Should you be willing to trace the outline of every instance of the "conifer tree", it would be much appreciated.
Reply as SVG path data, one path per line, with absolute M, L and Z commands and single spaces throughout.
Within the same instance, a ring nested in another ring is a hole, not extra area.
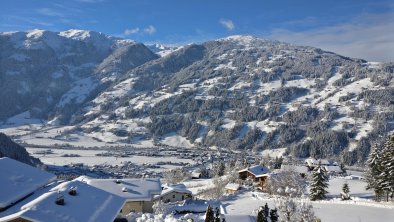
M 350 191 L 349 186 L 347 182 L 346 181 L 343 185 L 342 189 L 341 198 L 343 200 L 349 200 L 351 199 L 350 197 L 350 193 L 349 195 Z
M 211 206 L 209 204 L 208 207 L 206 211 L 205 220 L 205 222 L 215 222 L 215 219 L 213 210 Z
M 279 217 L 277 211 L 276 207 L 275 209 L 271 209 L 270 214 L 270 216 L 271 222 L 278 222 Z
M 368 190 L 370 189 L 374 191 L 375 195 L 375 200 L 380 200 L 381 195 L 383 191 L 382 186 L 381 174 L 382 172 L 381 155 L 381 151 L 380 151 L 378 146 L 375 144 L 368 157 L 367 162 L 367 170 L 365 174 L 366 182 L 367 180 L 367 185 L 366 189 Z
M 385 200 L 389 202 L 389 197 L 392 199 L 394 195 L 394 133 L 389 137 L 388 137 L 383 145 L 376 145 L 375 144 L 368 157 L 367 164 L 368 167 L 366 173 L 367 189 L 374 190 L 375 194 L 375 198 L 377 201 L 381 200 L 383 196 L 385 196 Z
M 382 191 L 386 194 L 386 201 L 389 201 L 389 195 L 392 199 L 393 198 L 394 192 L 394 133 L 392 136 L 387 139 L 382 150 L 381 161 L 381 166 L 380 183 Z
M 269 216 L 269 210 L 270 210 L 267 203 L 266 203 L 263 210 L 264 210 L 264 214 L 266 218 L 267 217 Z
M 220 211 L 218 207 L 216 207 L 215 218 L 215 222 L 220 222 L 221 221 L 220 218 L 221 216 Z
M 256 222 L 268 222 L 267 218 L 264 213 L 264 209 L 261 209 L 258 211 L 257 218 Z
M 320 161 L 314 170 L 313 169 L 310 185 L 310 197 L 312 201 L 319 200 L 326 198 L 326 194 L 328 193 L 326 189 L 328 188 L 328 177 L 327 177 L 325 169 L 322 167 Z

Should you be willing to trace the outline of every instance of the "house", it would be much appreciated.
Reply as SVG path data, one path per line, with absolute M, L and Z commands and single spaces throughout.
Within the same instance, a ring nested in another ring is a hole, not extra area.
M 310 158 L 305 159 L 305 163 L 307 167 L 311 170 L 312 170 L 320 163 L 321 166 L 327 166 L 335 164 L 330 161 L 326 159 L 321 159 L 317 160 L 314 158 L 310 157 Z
M 200 179 L 202 175 L 201 176 L 201 172 L 197 171 L 193 171 L 191 174 L 191 178 L 194 179 Z
M 143 178 L 135 179 L 137 178 L 114 179 L 94 179 L 86 177 L 79 177 L 78 180 L 85 182 L 90 185 L 108 192 L 121 197 L 125 199 L 125 203 L 121 210 L 121 214 L 125 215 L 131 212 L 135 212 L 152 213 L 153 199 L 155 195 L 160 195 L 162 191 L 161 184 L 159 179 L 147 178 Z
M 260 165 L 254 165 L 256 166 L 249 167 L 242 170 L 238 171 L 240 179 L 245 180 L 248 178 L 254 179 L 253 180 L 254 182 L 258 182 L 258 185 L 260 189 L 263 189 L 264 185 L 266 180 L 269 175 L 269 171 L 268 168 L 265 167 Z
M 31 195 L 37 190 L 41 188 L 50 183 L 56 179 L 55 175 L 23 163 L 7 157 L 0 158 L 0 211 L 3 211 Z
M 311 158 L 307 158 L 305 161 L 306 166 L 307 166 L 310 171 L 312 170 L 320 163 L 321 166 L 325 169 L 327 173 L 331 175 L 342 174 L 343 172 L 341 168 L 338 164 L 338 163 L 331 160 L 323 159 L 315 160 L 317 159 Z
M 330 166 L 323 166 L 326 171 L 329 175 L 334 175 L 343 174 L 343 171 L 340 166 L 336 165 L 332 165 Z
M 125 200 L 124 198 L 112 194 L 79 181 L 70 181 L 62 183 L 30 202 L 22 206 L 19 212 L 0 218 L 0 221 L 15 222 L 26 222 L 47 221 L 68 222 L 68 221 L 83 222 L 91 221 L 98 222 L 104 222 L 113 221 L 117 218 Z
M 164 203 L 182 201 L 187 199 L 191 199 L 193 198 L 192 193 L 190 190 L 188 190 L 184 184 L 176 184 L 178 185 L 163 186 L 163 189 L 160 195 L 155 196 L 154 200 L 160 200 L 164 202 Z
M 236 191 L 240 190 L 241 187 L 240 186 L 238 183 L 228 183 L 225 187 L 226 194 L 227 193 L 235 193 Z

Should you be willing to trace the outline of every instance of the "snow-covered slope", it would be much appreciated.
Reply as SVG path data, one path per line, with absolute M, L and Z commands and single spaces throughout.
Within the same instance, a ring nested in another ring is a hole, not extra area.
M 171 53 L 182 48 L 184 46 L 168 46 L 160 44 L 150 44 L 152 45 L 147 45 L 147 46 L 151 51 L 155 53 L 161 57 L 163 57 L 170 54 Z
M 341 156 L 346 163 L 353 163 L 364 160 L 369 151 L 370 145 L 394 129 L 394 99 L 393 64 L 374 63 L 345 57 L 316 48 L 299 46 L 247 36 L 233 36 L 204 43 L 189 45 L 175 49 L 157 45 L 149 47 L 155 52 L 170 52 L 160 58 L 141 44 L 85 31 L 72 30 L 60 33 L 40 32 L 36 30 L 29 33 L 2 33 L 0 41 L 17 42 L 21 45 L 35 45 L 38 39 L 46 45 L 52 45 L 45 58 L 51 58 L 59 45 L 53 40 L 57 36 L 88 45 L 94 49 L 95 44 L 105 45 L 103 38 L 112 43 L 108 53 L 95 60 L 89 57 L 100 55 L 104 49 L 90 51 L 82 47 L 70 52 L 66 43 L 62 56 L 55 56 L 63 69 L 46 67 L 51 75 L 51 81 L 46 83 L 49 96 L 35 106 L 26 103 L 23 96 L 2 105 L 6 107 L 17 103 L 11 115 L 9 110 L 0 110 L 4 119 L 25 111 L 18 107 L 29 107 L 31 114 L 42 113 L 43 107 L 50 110 L 51 123 L 67 123 L 73 127 L 65 133 L 92 138 L 103 143 L 133 144 L 140 146 L 166 145 L 191 147 L 206 146 L 257 150 L 287 148 L 287 151 L 297 156 L 336 157 Z M 29 50 L 30 55 L 20 51 L 8 42 L 5 46 L 10 53 L 6 58 L 11 59 L 16 65 L 3 66 L 1 75 L 10 79 L 16 79 L 29 63 L 38 64 L 36 50 Z M 18 84 L 19 95 L 31 95 L 31 90 L 37 88 L 29 83 L 24 76 L 13 84 Z M 51 92 L 66 82 L 61 91 Z M 49 44 L 41 39 L 52 39 Z M 82 56 L 85 51 L 91 56 Z M 22 140 L 28 137 L 20 136 Z
M 62 32 L 54 32 L 42 30 L 33 30 L 26 32 L 12 32 L 0 33 L 0 85 L 1 89 L 0 94 L 1 99 L 0 106 L 8 108 L 0 109 L 0 121 L 28 110 L 34 116 L 46 119 L 55 116 L 61 116 L 62 122 L 67 122 L 70 117 L 76 110 L 76 106 L 84 102 L 89 96 L 93 96 L 110 84 L 114 76 L 158 57 L 142 44 L 132 41 L 109 36 L 99 32 L 80 30 L 70 30 Z M 103 86 L 104 82 L 108 84 Z
M 361 60 L 348 58 L 329 52 L 310 47 L 303 47 L 247 36 L 233 36 L 198 45 L 186 46 L 166 56 L 131 70 L 109 90 L 95 99 L 84 116 L 88 120 L 80 129 L 106 142 L 140 143 L 141 139 L 158 144 L 177 146 L 216 146 L 240 149 L 265 149 L 288 148 L 288 151 L 298 156 L 337 156 L 344 152 L 342 157 L 353 163 L 364 158 L 377 134 L 384 134 L 393 130 L 393 114 L 389 107 L 392 107 L 393 65 L 372 63 Z M 366 98 L 376 91 L 385 95 L 386 101 L 372 101 Z M 108 131 L 116 136 L 108 137 Z M 380 126 L 385 125 L 384 131 Z

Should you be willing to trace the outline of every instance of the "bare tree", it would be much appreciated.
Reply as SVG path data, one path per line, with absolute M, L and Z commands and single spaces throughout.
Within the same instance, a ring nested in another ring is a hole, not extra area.
M 188 178 L 190 177 L 190 175 L 182 170 L 183 169 L 174 169 L 167 171 L 163 172 L 163 177 L 164 181 L 170 184 L 176 184 L 183 181 Z
M 275 175 L 272 175 L 267 181 L 264 188 L 265 191 L 271 194 L 294 197 L 299 197 L 303 195 L 305 193 L 306 189 L 306 183 L 305 179 L 300 176 L 299 173 L 292 171 L 288 170 Z

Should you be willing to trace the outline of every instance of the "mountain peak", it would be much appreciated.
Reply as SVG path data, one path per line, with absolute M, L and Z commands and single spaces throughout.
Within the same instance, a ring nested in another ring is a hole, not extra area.
M 26 37 L 30 39 L 36 39 L 41 38 L 47 31 L 48 33 L 48 31 L 37 29 L 32 29 L 34 30 L 30 30 L 26 33 Z
M 67 38 L 77 40 L 97 39 L 118 39 L 120 40 L 122 38 L 119 38 L 107 35 L 101 32 L 99 32 L 88 30 L 71 29 L 69 30 L 63 31 L 58 33 L 58 35 Z
M 223 38 L 217 40 L 220 41 L 229 41 L 245 43 L 249 44 L 256 41 L 269 41 L 264 39 L 259 38 L 249 35 L 233 35 Z

